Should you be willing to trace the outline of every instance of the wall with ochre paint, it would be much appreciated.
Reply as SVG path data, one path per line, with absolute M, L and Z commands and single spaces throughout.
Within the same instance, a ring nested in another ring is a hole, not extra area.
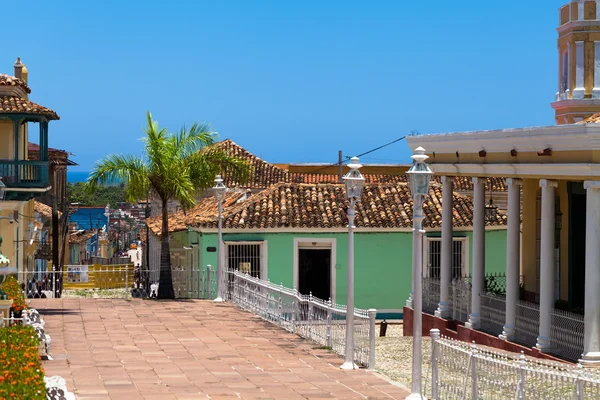
M 374 233 L 362 233 L 355 233 L 355 304 L 357 308 L 401 309 L 409 295 L 411 287 L 412 249 L 412 234 L 408 232 Z M 345 304 L 346 298 L 347 267 L 348 253 L 346 233 L 237 233 L 223 235 L 223 241 L 254 241 L 263 240 L 267 242 L 268 279 L 272 282 L 289 287 L 293 287 L 294 238 L 319 238 L 336 239 L 336 268 L 335 273 L 336 303 Z M 207 252 L 207 247 L 217 247 L 217 234 L 201 234 L 194 232 L 179 232 L 172 236 L 181 243 L 187 245 L 198 244 L 199 256 L 194 258 L 197 265 L 217 265 L 217 252 Z M 486 231 L 486 272 L 504 272 L 506 256 L 506 230 Z M 472 232 L 455 232 L 456 236 L 469 236 L 469 269 L 472 265 Z

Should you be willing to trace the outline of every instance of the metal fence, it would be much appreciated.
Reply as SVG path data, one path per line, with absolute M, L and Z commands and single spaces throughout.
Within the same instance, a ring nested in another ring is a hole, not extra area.
M 449 315 L 454 320 L 464 322 L 468 321 L 471 309 L 471 283 L 465 279 L 455 279 L 449 289 Z
M 78 298 L 128 298 L 132 297 L 141 298 L 155 297 L 158 290 L 158 282 L 151 279 L 152 275 L 151 271 L 135 267 L 131 264 L 122 265 L 73 265 L 65 266 L 63 271 L 18 271 L 17 276 L 26 298 L 53 298 L 57 297 Z M 214 299 L 216 295 L 216 268 L 209 265 L 203 268 L 197 269 L 189 267 L 175 267 L 171 269 L 171 273 L 175 297 L 184 299 Z
M 550 333 L 551 339 L 551 352 L 556 355 L 571 361 L 576 361 L 581 358 L 584 347 L 584 316 L 570 312 L 554 309 L 551 315 L 551 329 Z
M 423 312 L 433 315 L 438 308 L 438 306 L 440 299 L 440 279 L 431 277 L 423 277 L 422 280 L 423 293 L 422 302 L 422 308 Z
M 480 296 L 481 300 L 481 330 L 494 335 L 498 335 L 502 333 L 506 318 L 506 304 L 505 297 L 501 296 L 481 294 Z
M 433 329 L 431 333 L 432 341 L 431 370 L 431 385 L 426 386 L 431 392 L 426 394 L 435 400 L 456 399 L 527 399 L 531 398 L 544 399 L 570 399 L 583 400 L 600 398 L 600 371 L 593 369 L 583 369 L 581 365 L 573 365 L 528 358 L 523 355 L 492 351 L 486 348 L 442 337 L 437 329 Z
M 471 283 L 472 277 L 468 275 L 453 280 L 449 288 L 449 297 L 448 301 L 449 313 L 449 317 L 454 320 L 462 322 L 468 321 L 470 312 L 471 302 Z M 437 310 L 440 298 L 440 278 L 423 277 L 422 283 L 423 303 L 423 312 L 433 314 Z M 486 295 L 496 297 L 504 295 L 506 290 L 506 277 L 504 273 L 489 273 L 484 276 L 485 281 L 484 292 Z
M 270 322 L 280 326 L 289 331 L 327 347 L 340 354 L 345 354 L 346 315 L 346 306 L 300 294 L 296 290 L 273 284 L 238 271 L 229 271 L 228 297 L 232 302 Z M 354 361 L 359 364 L 373 369 L 375 362 L 375 318 L 376 310 L 365 310 L 355 309 L 354 318 L 354 334 L 355 346 Z
M 514 341 L 523 345 L 532 346 L 536 344 L 539 331 L 539 305 L 521 300 L 517 300 L 516 311 L 515 334 Z

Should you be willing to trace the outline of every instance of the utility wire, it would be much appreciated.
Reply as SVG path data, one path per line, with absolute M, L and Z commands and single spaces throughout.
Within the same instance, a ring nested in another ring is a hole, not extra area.
M 406 135 L 401 137 L 383 145 L 377 147 L 365 152 L 358 155 L 357 156 L 357 157 L 361 157 L 391 145 L 405 139 L 407 137 Z M 337 166 L 346 162 L 350 160 L 348 156 L 347 159 L 343 161 L 334 163 L 327 165 L 315 170 L 313 173 L 317 173 L 320 171 L 328 168 Z

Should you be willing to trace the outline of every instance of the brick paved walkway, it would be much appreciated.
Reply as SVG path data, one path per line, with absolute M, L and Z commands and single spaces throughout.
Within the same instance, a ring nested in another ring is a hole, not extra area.
M 46 322 L 46 329 L 52 338 L 51 352 L 55 360 L 43 362 L 47 375 L 60 375 L 64 377 L 70 390 L 74 391 L 80 400 L 91 399 L 135 400 L 140 399 L 273 399 L 277 400 L 330 398 L 343 399 L 403 399 L 408 392 L 365 370 L 355 371 L 343 371 L 338 368 L 343 359 L 325 350 L 319 350 L 315 344 L 304 340 L 237 308 L 230 304 L 217 304 L 207 301 L 181 301 L 165 302 L 134 300 L 88 299 L 39 299 L 32 302 L 33 307 L 38 308 Z

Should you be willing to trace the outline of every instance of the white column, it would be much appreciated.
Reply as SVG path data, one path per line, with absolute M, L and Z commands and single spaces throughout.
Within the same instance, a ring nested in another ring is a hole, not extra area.
M 585 71 L 584 62 L 584 41 L 575 41 L 576 49 L 576 57 L 575 76 L 576 80 L 575 87 L 573 91 L 573 99 L 583 99 L 585 90 L 584 85 L 584 69 Z
M 572 89 L 571 82 L 571 78 L 573 75 L 573 65 L 571 61 L 571 55 L 572 49 L 571 42 L 567 42 L 567 67 L 566 65 L 567 70 L 566 72 L 568 76 L 567 79 L 567 100 L 569 97 L 569 95 Z
M 600 41 L 594 41 L 594 79 L 593 94 L 593 98 L 600 98 Z
M 540 252 L 540 301 L 539 312 L 540 316 L 539 327 L 539 335 L 537 339 L 536 347 L 543 351 L 548 350 L 551 344 L 550 336 L 551 320 L 551 316 L 554 306 L 555 282 L 555 191 L 558 182 L 552 180 L 540 179 L 541 195 L 541 229 Z
M 586 208 L 586 245 L 585 268 L 585 315 L 584 352 L 581 362 L 587 365 L 600 366 L 600 181 L 585 181 L 584 186 L 587 191 Z
M 473 201 L 474 205 L 473 230 L 473 256 L 472 279 L 472 286 L 471 313 L 469 317 L 469 321 L 464 325 L 468 328 L 478 329 L 480 325 L 480 318 L 481 304 L 480 293 L 484 290 L 485 258 L 485 178 L 473 177 L 474 194 Z
M 440 291 L 440 300 L 438 308 L 435 313 L 435 316 L 441 318 L 448 318 L 449 302 L 448 304 L 449 287 L 451 283 L 452 274 L 453 220 L 453 183 L 454 177 L 441 176 L 441 181 L 443 186 L 442 193 L 442 228 L 441 251 Z
M 504 340 L 510 340 L 514 339 L 516 318 L 516 306 L 519 295 L 520 255 L 520 189 L 522 185 L 522 180 L 509 178 L 507 179 L 508 193 L 508 213 L 506 271 L 506 315 L 505 324 L 500 338 Z

